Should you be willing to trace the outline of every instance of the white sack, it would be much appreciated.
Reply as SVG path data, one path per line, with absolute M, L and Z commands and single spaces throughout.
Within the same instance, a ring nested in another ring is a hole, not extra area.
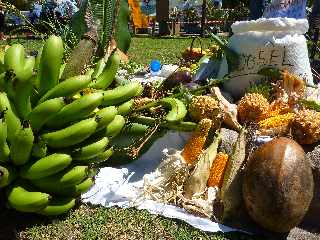
M 246 88 L 260 80 L 262 77 L 256 74 L 262 67 L 276 67 L 280 69 L 285 69 L 305 79 L 309 84 L 313 84 L 312 75 L 310 65 L 306 40 L 303 34 L 307 32 L 309 27 L 307 19 L 277 18 L 272 18 L 268 19 L 262 18 L 257 20 L 236 22 L 232 26 L 232 30 L 234 34 L 229 40 L 229 46 L 240 55 L 240 66 L 238 70 L 230 73 L 231 80 L 224 84 L 224 88 L 236 98 L 243 96 Z M 228 68 L 226 59 L 223 60 L 218 76 L 220 78 L 228 74 Z

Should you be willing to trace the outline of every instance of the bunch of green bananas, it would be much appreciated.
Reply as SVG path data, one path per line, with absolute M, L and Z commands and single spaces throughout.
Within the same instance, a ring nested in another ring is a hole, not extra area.
M 50 36 L 44 45 L 40 54 L 36 57 L 26 57 L 23 45 L 17 44 L 5 48 L 0 56 L 0 188 L 4 188 L 10 207 L 22 212 L 30 212 L 48 215 L 59 215 L 67 212 L 75 205 L 77 197 L 88 190 L 93 184 L 97 165 L 107 160 L 113 154 L 112 139 L 116 137 L 126 125 L 125 116 L 132 110 L 135 96 L 141 95 L 143 88 L 140 83 L 134 82 L 124 85 L 110 88 L 120 63 L 120 56 L 115 52 L 110 56 L 107 62 L 100 60 L 94 69 L 83 75 L 73 77 L 62 81 L 64 49 L 62 39 L 56 36 Z

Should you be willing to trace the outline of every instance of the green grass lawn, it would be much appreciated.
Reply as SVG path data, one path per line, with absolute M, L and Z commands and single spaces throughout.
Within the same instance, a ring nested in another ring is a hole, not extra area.
M 135 62 L 146 65 L 150 63 L 152 59 L 159 59 L 163 63 L 169 64 L 178 63 L 181 53 L 185 48 L 190 47 L 192 40 L 192 38 L 154 38 L 133 38 L 132 40 L 130 49 L 128 53 L 130 59 Z M 14 40 L 8 40 L 11 44 L 15 43 L 19 43 L 23 44 L 28 51 L 40 48 L 42 41 L 38 40 L 12 39 Z M 206 38 L 202 38 L 201 42 L 204 49 L 208 47 L 210 43 L 210 39 Z M 200 43 L 197 39 L 194 44 L 194 47 L 200 47 Z
M 170 39 L 164 38 L 160 39 L 154 38 L 133 38 L 130 49 L 128 54 L 130 58 L 134 61 L 138 63 L 144 64 L 148 64 L 152 59 L 159 59 L 163 63 L 170 64 L 174 63 L 178 63 L 181 56 L 181 52 L 188 47 L 190 47 L 193 38 L 174 38 Z M 206 49 L 210 43 L 210 39 L 206 38 L 201 39 L 203 48 Z M 200 43 L 197 39 L 194 44 L 194 47 L 200 47 Z
M 250 236 L 238 233 L 223 234 L 221 233 L 211 234 L 200 231 L 183 222 L 149 214 L 147 211 L 139 211 L 135 209 L 128 209 L 96 207 L 90 207 L 86 205 L 81 205 L 65 216 L 57 219 L 49 219 L 32 215 L 25 215 L 5 210 L 0 213 L 0 239 L 6 240 L 15 239 L 31 240 L 60 239 L 62 240 L 73 239 L 95 240 L 100 239 L 184 239 L 217 239 L 215 240 L 230 239 L 238 240 L 245 239 L 258 239 Z M 180 55 L 183 50 L 191 44 L 192 39 L 188 38 L 180 39 L 133 38 L 131 48 L 128 54 L 131 59 L 137 63 L 148 64 L 152 59 L 156 58 L 160 60 L 164 63 L 177 63 Z M 12 43 L 17 42 L 23 43 L 28 51 L 39 48 L 41 44 L 39 41 L 13 40 Z M 206 48 L 209 43 L 209 39 L 203 39 L 203 44 Z

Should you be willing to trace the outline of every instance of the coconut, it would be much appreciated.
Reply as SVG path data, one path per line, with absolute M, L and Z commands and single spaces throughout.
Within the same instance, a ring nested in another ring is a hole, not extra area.
M 314 184 L 311 166 L 302 147 L 293 140 L 286 138 L 278 138 L 264 144 L 255 151 L 250 158 L 246 167 L 243 185 L 243 195 L 247 211 L 253 220 L 266 229 L 275 232 L 283 233 L 288 232 L 300 223 L 305 215 L 308 209 L 313 196 Z

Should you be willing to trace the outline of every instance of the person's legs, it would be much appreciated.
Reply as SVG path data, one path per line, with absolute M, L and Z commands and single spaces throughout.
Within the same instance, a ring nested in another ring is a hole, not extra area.
M 255 20 L 261 17 L 262 17 L 265 5 L 265 0 L 250 0 L 250 18 L 251 20 Z

